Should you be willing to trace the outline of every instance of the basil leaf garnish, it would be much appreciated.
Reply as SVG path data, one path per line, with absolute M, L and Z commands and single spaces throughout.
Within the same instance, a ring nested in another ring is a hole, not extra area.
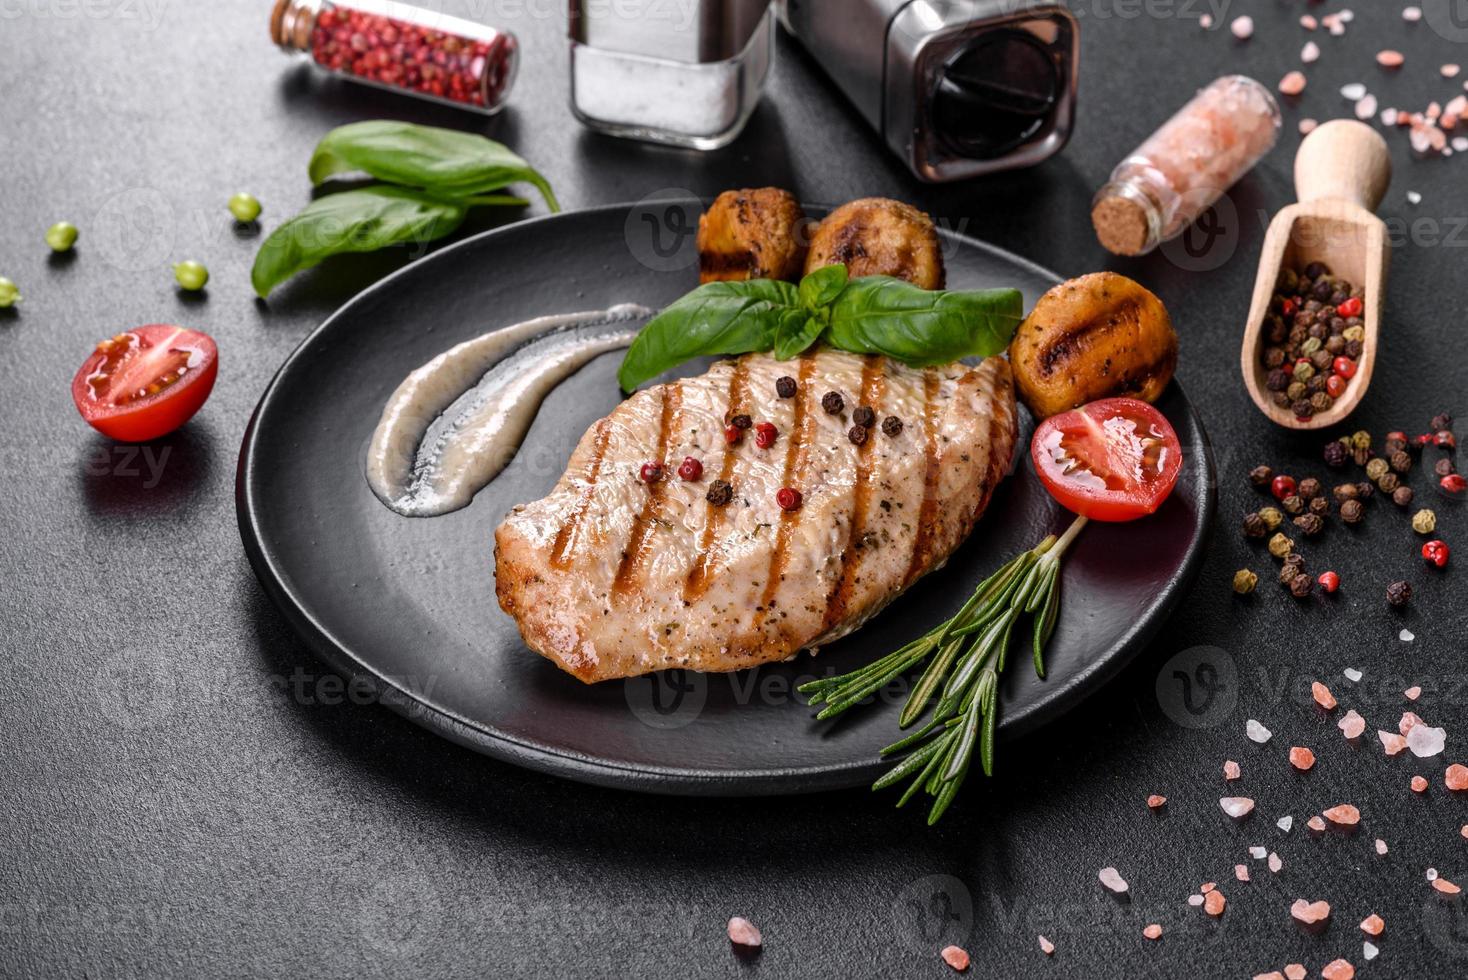
M 674 303 L 643 327 L 626 356 L 617 377 L 625 392 L 695 357 L 768 350 L 781 360 L 794 357 L 819 341 L 847 352 L 885 355 L 914 367 L 934 366 L 970 357 L 987 357 L 1004 351 L 1023 317 L 1023 299 L 1019 290 L 929 291 L 892 277 L 874 276 L 848 280 L 844 264 L 815 269 L 796 286 L 782 281 L 759 279 L 704 284 Z
M 309 167 L 310 180 L 318 186 L 332 176 L 360 172 L 390 183 L 425 189 L 437 197 L 467 198 L 499 190 L 514 182 L 527 182 L 538 189 L 550 210 L 559 211 L 559 205 L 546 179 L 525 161 L 502 144 L 472 133 L 385 120 L 376 120 L 346 125 L 329 132 L 316 149 Z
M 797 286 L 783 281 L 760 279 L 741 282 L 715 282 L 702 285 L 666 308 L 642 329 L 625 356 L 617 376 L 623 390 L 628 391 L 671 368 L 699 356 L 772 350 L 783 315 L 789 311 L 799 312 Z
M 258 251 L 251 276 L 257 294 L 265 298 L 279 283 L 333 255 L 354 252 L 369 252 L 391 245 L 410 242 L 425 243 L 446 236 L 458 228 L 466 218 L 466 204 L 430 198 L 420 192 L 404 188 L 382 185 L 328 195 L 318 199 L 274 230 Z

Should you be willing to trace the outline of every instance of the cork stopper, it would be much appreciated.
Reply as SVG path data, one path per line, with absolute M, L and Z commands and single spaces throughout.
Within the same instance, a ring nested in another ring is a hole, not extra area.
M 315 23 L 317 9 L 319 5 L 308 0 L 276 0 L 270 19 L 270 35 L 273 42 L 284 49 L 307 50 Z
M 1140 202 L 1121 196 L 1107 195 L 1099 197 L 1093 206 L 1091 214 L 1093 225 L 1099 242 L 1109 251 L 1116 255 L 1127 256 L 1142 255 L 1153 247 L 1148 211 Z

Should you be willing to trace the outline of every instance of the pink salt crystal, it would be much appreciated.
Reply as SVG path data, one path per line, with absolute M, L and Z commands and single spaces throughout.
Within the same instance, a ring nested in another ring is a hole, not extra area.
M 1189 905 L 1194 907 L 1201 906 L 1205 900 L 1204 896 L 1200 894 L 1189 895 L 1187 900 Z
M 1246 723 L 1246 734 L 1249 739 L 1257 744 L 1265 744 L 1272 736 L 1272 732 L 1255 719 L 1248 719 Z
M 1461 888 L 1446 879 L 1438 878 L 1432 882 L 1434 889 L 1444 894 L 1457 894 L 1461 892 Z
M 1253 799 L 1242 797 L 1225 797 L 1220 799 L 1220 806 L 1228 816 L 1235 818 L 1242 818 L 1252 812 L 1255 804 Z
M 1321 922 L 1329 917 L 1331 909 L 1329 903 L 1324 901 L 1309 902 L 1303 899 L 1298 899 L 1291 905 L 1291 916 L 1300 922 L 1309 925 Z
M 1205 13 L 1200 16 L 1199 21 L 1200 28 L 1207 30 L 1212 28 L 1214 23 L 1213 17 L 1209 14 Z
M 1437 869 L 1432 867 L 1426 868 L 1425 875 L 1426 879 L 1430 882 L 1437 880 L 1439 876 Z
M 1457 791 L 1468 790 L 1468 767 L 1455 763 L 1447 767 L 1444 778 L 1446 787 L 1450 790 Z
M 1263 859 L 1267 853 L 1267 848 L 1260 846 L 1252 846 L 1249 850 L 1250 855 L 1255 859 Z
M 1300 58 L 1303 63 L 1310 64 L 1318 60 L 1320 56 L 1320 49 L 1315 42 L 1310 41 L 1303 46 L 1300 53 Z
M 762 943 L 762 936 L 759 929 L 748 920 L 742 917 L 734 916 L 728 922 L 727 931 L 730 941 L 737 945 L 748 947 L 760 947 Z
M 1212 882 L 1206 882 L 1201 885 L 1199 891 L 1206 896 L 1208 894 L 1216 889 L 1216 883 Z
M 1375 959 L 1379 952 L 1379 948 L 1370 941 L 1363 941 L 1363 958 L 1368 962 Z
M 1424 793 L 1428 787 L 1428 781 L 1423 777 L 1419 775 L 1414 775 L 1411 779 L 1410 784 L 1412 791 L 1419 793 Z
M 1301 16 L 1299 22 L 1301 27 L 1308 31 L 1313 31 L 1317 29 L 1318 25 L 1318 20 L 1312 15 L 1307 14 Z
M 1453 63 L 1448 63 L 1441 66 L 1440 71 L 1441 75 L 1445 78 L 1454 78 L 1459 74 L 1461 69 L 1459 64 Z
M 1384 928 L 1384 920 L 1378 915 L 1374 913 L 1363 919 L 1360 925 L 1362 931 L 1371 936 L 1380 936 Z
M 1353 980 L 1355 973 L 1354 967 L 1347 961 L 1343 959 L 1337 959 L 1322 967 L 1321 976 L 1324 980 Z
M 1292 766 L 1301 771 L 1307 771 L 1315 765 L 1315 755 L 1310 749 L 1296 746 L 1291 748 L 1289 752 L 1289 760 Z
M 1226 899 L 1222 892 L 1214 890 L 1210 892 L 1205 896 L 1204 909 L 1207 914 L 1216 918 L 1222 915 L 1226 906 Z
M 1285 967 L 1284 973 L 1288 980 L 1306 980 L 1307 972 L 1304 966 L 1299 964 L 1290 964 Z
M 1422 690 L 1420 686 L 1411 686 L 1403 692 L 1405 697 L 1410 700 L 1415 701 L 1420 697 Z
M 1408 22 L 1417 22 L 1422 19 L 1423 13 L 1420 7 L 1416 6 L 1408 6 L 1403 9 L 1402 14 L 1402 18 Z
M 1378 100 L 1374 95 L 1368 94 L 1355 105 L 1355 114 L 1358 119 L 1367 120 L 1371 118 L 1376 114 L 1378 106 Z
M 1468 136 L 1460 136 L 1454 138 L 1452 142 L 1452 149 L 1458 152 L 1468 152 Z
M 1325 821 L 1318 815 L 1310 818 L 1307 822 L 1307 826 L 1312 830 L 1319 832 L 1325 830 Z
M 1356 826 L 1360 820 L 1360 811 L 1352 804 L 1340 804 L 1324 811 L 1323 816 L 1330 822 L 1339 826 Z
M 1126 893 L 1129 887 L 1127 882 L 1122 878 L 1114 867 L 1105 867 L 1099 871 L 1099 881 L 1110 891 L 1116 894 Z
M 1230 29 L 1235 38 L 1241 40 L 1246 40 L 1251 37 L 1254 31 L 1254 22 L 1251 16 L 1244 15 L 1236 18 L 1231 22 Z
M 1440 118 L 1443 112 L 1443 108 L 1437 101 L 1431 101 L 1428 106 L 1425 113 L 1426 117 L 1429 121 L 1435 121 Z
M 1143 931 L 1144 938 L 1155 941 L 1161 938 L 1163 930 L 1160 924 L 1153 923 L 1146 926 Z
M 1318 121 L 1312 118 L 1302 118 L 1298 124 L 1298 128 L 1301 135 L 1307 135 L 1315 129 L 1318 125 Z
M 1333 36 L 1342 36 L 1345 32 L 1345 25 L 1338 19 L 1328 25 L 1329 33 Z M 1321 21 L 1324 22 L 1324 17 Z
M 1367 90 L 1364 84 L 1357 82 L 1344 84 L 1340 89 L 1340 93 L 1343 98 L 1353 102 L 1357 101 L 1365 95 Z
M 1452 115 L 1461 119 L 1468 113 L 1468 95 L 1458 95 L 1449 101 L 1444 108 L 1444 115 Z
M 945 963 L 956 972 L 963 972 L 970 966 L 970 955 L 963 949 L 955 945 L 950 945 L 942 949 L 940 954 Z
M 1278 873 L 1282 867 L 1282 860 L 1276 852 L 1271 852 L 1267 863 L 1269 868 L 1272 873 Z
M 1226 760 L 1223 766 L 1223 773 L 1226 780 L 1231 781 L 1236 780 L 1240 778 L 1241 772 L 1239 765 L 1234 761 L 1230 760 Z
M 1399 721 L 1399 732 L 1405 737 L 1413 727 L 1423 722 L 1414 712 L 1408 711 L 1403 713 Z
M 1406 742 L 1413 755 L 1419 758 L 1426 758 L 1440 754 L 1444 750 L 1446 735 L 1445 729 L 1432 727 L 1425 724 L 1418 724 L 1407 733 Z
M 1243 864 L 1236 864 L 1234 868 L 1236 879 L 1242 882 L 1246 882 L 1250 880 L 1248 867 Z
M 1378 729 L 1378 735 L 1383 745 L 1386 756 L 1393 756 L 1403 751 L 1407 746 L 1407 741 L 1403 736 Z
M 1404 61 L 1404 56 L 1398 51 L 1387 49 L 1379 52 L 1376 56 L 1377 63 L 1382 67 L 1390 69 L 1400 68 Z
M 1337 702 L 1335 698 L 1328 688 L 1322 683 L 1318 681 L 1314 681 L 1311 686 L 1312 696 L 1318 705 L 1327 710 L 1331 710 L 1337 706 Z
M 1149 808 L 1153 810 L 1159 809 L 1167 803 L 1166 797 L 1156 794 L 1152 794 L 1147 799 L 1146 803 Z
M 1379 838 L 1375 840 L 1375 850 L 1378 855 L 1385 855 L 1388 851 L 1388 847 L 1385 841 Z
M 1049 939 L 1042 935 L 1038 936 L 1039 947 L 1045 955 L 1049 956 L 1053 954 L 1055 950 L 1055 946 Z
M 1287 815 L 1280 818 L 1277 822 L 1277 826 L 1283 831 L 1287 833 L 1291 831 L 1293 824 L 1293 818 L 1291 815 Z
M 1460 835 L 1466 839 L 1468 839 L 1468 824 L 1465 824 L 1460 830 Z
M 1395 126 L 1397 121 L 1398 110 L 1394 108 L 1389 107 L 1382 110 L 1379 117 L 1381 122 L 1384 126 Z
M 1278 90 L 1283 94 L 1289 96 L 1296 96 L 1303 92 L 1306 86 L 1306 77 L 1299 71 L 1291 71 L 1282 77 L 1278 84 Z
M 1362 735 L 1366 727 L 1364 718 L 1352 708 L 1338 721 L 1338 727 L 1347 738 L 1353 739 Z

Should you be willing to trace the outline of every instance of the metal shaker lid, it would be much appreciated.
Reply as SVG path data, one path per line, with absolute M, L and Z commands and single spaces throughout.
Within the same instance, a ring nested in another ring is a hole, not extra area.
M 719 62 L 742 53 L 768 9 L 771 0 L 570 0 L 570 39 L 599 49 L 692 63 Z

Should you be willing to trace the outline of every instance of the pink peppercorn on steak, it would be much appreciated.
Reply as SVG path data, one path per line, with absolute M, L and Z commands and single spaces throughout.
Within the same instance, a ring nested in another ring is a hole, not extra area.
M 496 595 L 530 647 L 587 683 L 678 667 L 705 671 L 732 671 L 786 658 L 852 632 L 925 573 L 942 565 L 979 519 L 1009 464 L 1016 437 L 1016 411 L 1009 363 L 996 356 L 973 368 L 960 364 L 917 370 L 883 357 L 818 350 L 784 362 L 760 353 L 718 362 L 706 374 L 640 391 L 587 431 L 550 496 L 515 508 L 496 531 Z

